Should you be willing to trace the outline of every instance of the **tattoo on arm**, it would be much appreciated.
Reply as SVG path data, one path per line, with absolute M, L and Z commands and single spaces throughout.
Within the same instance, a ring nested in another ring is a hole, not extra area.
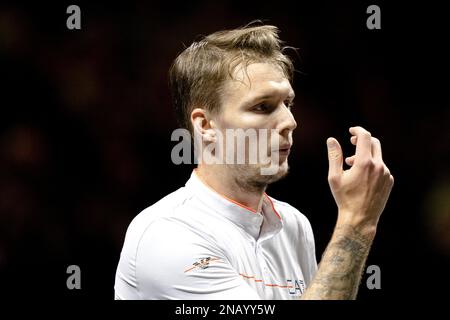
M 312 282 L 300 299 L 311 299 L 315 300 L 328 299 L 333 299 L 337 300 L 344 299 L 355 299 L 357 294 L 358 289 L 366 259 L 368 255 L 372 241 L 372 237 L 367 237 L 357 232 L 352 226 L 344 225 L 336 228 L 330 242 L 323 255 L 316 274 Z

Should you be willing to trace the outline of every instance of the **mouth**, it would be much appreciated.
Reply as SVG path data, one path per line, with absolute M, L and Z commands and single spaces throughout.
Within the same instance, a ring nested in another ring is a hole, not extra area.
M 287 144 L 289 145 L 284 145 L 279 148 L 278 152 L 280 156 L 288 156 L 290 154 L 291 146 L 293 145 Z

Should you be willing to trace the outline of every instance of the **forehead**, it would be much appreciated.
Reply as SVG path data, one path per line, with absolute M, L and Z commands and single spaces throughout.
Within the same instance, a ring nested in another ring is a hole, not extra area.
M 233 79 L 228 79 L 224 89 L 228 100 L 245 100 L 250 99 L 254 96 L 267 95 L 267 96 L 280 94 L 293 95 L 293 90 L 288 80 L 279 66 L 267 63 L 252 63 L 246 67 L 242 65 L 236 67 L 233 73 Z

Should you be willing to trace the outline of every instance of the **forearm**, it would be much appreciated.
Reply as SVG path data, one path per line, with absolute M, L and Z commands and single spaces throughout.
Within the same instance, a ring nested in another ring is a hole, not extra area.
M 362 232 L 350 225 L 336 225 L 332 238 L 323 255 L 316 274 L 311 283 L 301 297 L 304 300 L 319 300 L 330 299 L 334 300 L 349 299 L 355 299 L 356 297 L 362 273 L 374 236 L 374 232 Z

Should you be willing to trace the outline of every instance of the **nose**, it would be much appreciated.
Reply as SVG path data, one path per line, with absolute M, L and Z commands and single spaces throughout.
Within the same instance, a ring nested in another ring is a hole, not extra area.
M 295 120 L 294 116 L 289 108 L 283 103 L 282 109 L 281 107 L 280 110 L 280 118 L 278 126 L 278 129 L 281 135 L 287 137 L 289 133 L 291 133 L 297 127 L 297 123 Z

